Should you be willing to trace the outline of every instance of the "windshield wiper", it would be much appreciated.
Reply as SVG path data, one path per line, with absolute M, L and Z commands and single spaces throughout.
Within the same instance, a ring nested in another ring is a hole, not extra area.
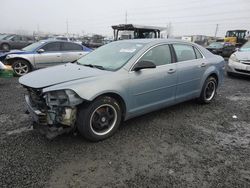
M 105 68 L 103 66 L 91 64 L 83 64 L 81 65 L 93 68 L 96 68 L 101 70 L 105 70 Z

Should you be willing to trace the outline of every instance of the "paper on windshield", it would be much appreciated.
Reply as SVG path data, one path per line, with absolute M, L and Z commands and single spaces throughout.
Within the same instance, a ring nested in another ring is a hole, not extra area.
M 132 49 L 121 49 L 120 52 L 125 53 L 132 53 L 136 51 L 136 49 L 134 48 L 130 48 Z

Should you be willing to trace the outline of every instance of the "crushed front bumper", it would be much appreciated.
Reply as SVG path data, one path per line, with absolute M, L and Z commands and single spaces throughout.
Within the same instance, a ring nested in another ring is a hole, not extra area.
M 72 126 L 65 126 L 58 124 L 54 124 L 50 125 L 48 124 L 49 120 L 48 114 L 39 110 L 36 106 L 32 105 L 31 99 L 29 95 L 25 95 L 26 106 L 28 111 L 31 116 L 33 120 L 33 128 L 38 130 L 41 134 L 46 136 L 48 139 L 52 139 L 59 135 L 71 132 L 76 127 Z
M 29 95 L 25 95 L 26 106 L 28 111 L 32 118 L 34 122 L 36 122 L 38 124 L 43 125 L 47 125 L 47 116 L 46 114 L 42 112 L 38 109 L 32 105 L 31 100 Z

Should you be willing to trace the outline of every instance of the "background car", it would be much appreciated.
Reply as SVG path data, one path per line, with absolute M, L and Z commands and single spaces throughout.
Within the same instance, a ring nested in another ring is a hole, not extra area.
M 231 75 L 238 74 L 250 76 L 250 41 L 246 43 L 241 47 L 241 48 L 230 56 L 228 63 L 226 66 L 226 70 L 228 75 Z
M 11 51 L 7 53 L 0 55 L 0 60 L 4 60 L 4 63 L 12 66 L 14 71 L 17 76 L 21 76 L 29 72 L 34 69 L 57 65 L 66 63 L 74 61 L 80 58 L 85 55 L 91 51 L 91 49 L 76 43 L 58 40 L 47 40 L 43 41 L 40 41 L 32 44 L 26 47 L 19 51 Z
M 139 39 L 141 40 L 132 40 L 113 42 L 103 46 L 78 60 L 77 63 L 69 63 L 65 65 L 48 68 L 30 73 L 20 78 L 19 82 L 28 89 L 29 93 L 25 98 L 30 113 L 38 127 L 47 128 L 46 135 L 50 138 L 77 128 L 84 137 L 93 141 L 97 141 L 110 137 L 118 128 L 121 121 L 137 116 L 168 106 L 188 100 L 196 98 L 203 103 L 210 103 L 216 95 L 216 90 L 222 83 L 224 71 L 224 59 L 211 53 L 201 46 L 191 43 L 175 40 Z M 51 133 L 51 126 L 54 131 Z
M 220 55 L 224 57 L 229 57 L 234 51 L 235 53 L 236 48 L 233 44 L 224 42 L 214 42 L 212 43 L 206 48 L 210 51 L 215 54 Z
M 21 49 L 33 43 L 34 42 L 33 37 L 20 35 L 8 35 L 6 36 L 1 39 L 0 40 L 0 50 L 7 51 L 11 50 L 12 49 Z

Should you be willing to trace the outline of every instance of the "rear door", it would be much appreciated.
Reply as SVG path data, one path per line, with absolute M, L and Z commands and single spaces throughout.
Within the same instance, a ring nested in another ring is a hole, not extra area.
M 76 60 L 80 58 L 86 54 L 87 53 L 83 51 L 83 47 L 80 45 L 75 43 L 69 42 L 62 42 L 62 62 L 65 63 L 71 62 Z
M 198 95 L 199 95 L 200 89 L 200 85 L 202 77 L 206 69 L 207 65 L 207 64 L 206 60 L 198 49 L 194 46 L 187 44 L 173 44 L 173 48 L 175 52 L 176 56 L 176 64 L 178 72 L 178 83 L 176 93 L 176 101 L 179 102 L 187 100 L 193 98 Z
M 35 67 L 37 68 L 41 68 L 51 66 L 62 64 L 62 59 L 61 46 L 61 42 L 57 42 L 59 41 L 55 42 L 50 42 L 46 44 L 37 50 L 42 49 L 45 51 L 41 53 L 39 53 L 37 52 L 34 56 L 35 63 Z

